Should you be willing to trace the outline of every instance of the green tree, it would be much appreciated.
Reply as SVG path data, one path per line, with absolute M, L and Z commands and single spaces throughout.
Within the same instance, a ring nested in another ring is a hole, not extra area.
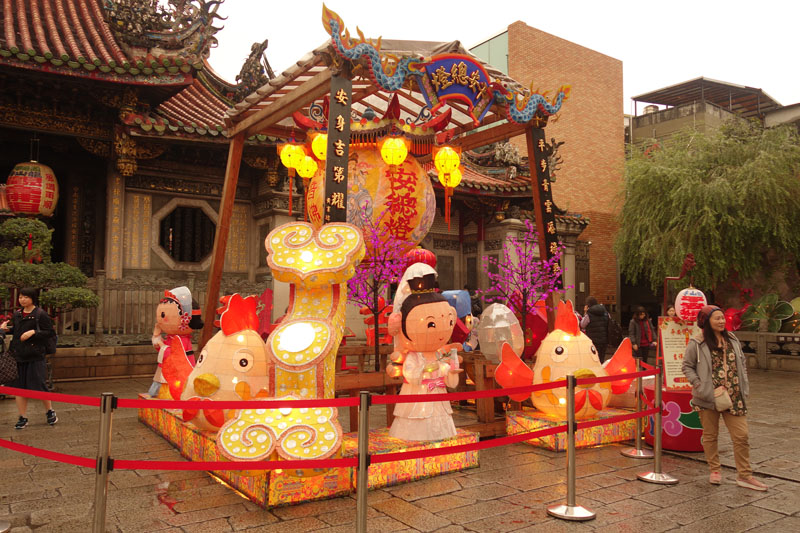
M 77 308 L 97 307 L 99 298 L 89 289 L 85 288 L 87 277 L 78 269 L 65 263 L 52 263 L 50 258 L 51 248 L 52 230 L 39 220 L 18 217 L 9 219 L 0 224 L 0 298 L 8 298 L 10 288 L 33 287 L 43 289 L 40 299 L 41 304 L 62 312 Z
M 764 128 L 756 122 L 734 120 L 707 134 L 687 130 L 658 144 L 654 140 L 632 154 L 625 167 L 624 204 L 619 217 L 620 225 L 615 247 L 622 272 L 633 282 L 644 280 L 657 290 L 666 276 L 677 274 L 686 253 L 693 252 L 697 265 L 693 272 L 696 285 L 713 288 L 735 273 L 742 279 L 750 277 L 766 268 L 797 268 L 796 260 L 800 257 L 800 233 L 797 222 L 800 215 L 800 137 L 794 127 Z M 777 254 L 781 261 L 765 263 L 764 257 Z

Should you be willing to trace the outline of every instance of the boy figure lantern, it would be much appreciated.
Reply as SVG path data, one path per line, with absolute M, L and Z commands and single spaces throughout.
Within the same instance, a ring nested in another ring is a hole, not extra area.
M 455 325 L 456 313 L 441 294 L 435 292 L 435 273 L 409 279 L 410 294 L 401 305 L 401 330 L 399 334 L 410 348 L 406 355 L 396 351 L 391 358 L 396 363 L 402 363 L 403 383 L 400 394 L 437 394 L 446 393 L 446 387 L 455 387 L 458 383 L 460 370 L 457 355 L 447 353 L 453 348 L 459 348 L 460 344 L 447 344 Z M 397 404 L 394 411 L 395 418 L 389 433 L 392 437 L 414 441 L 433 441 L 455 437 L 456 431 L 449 402 L 438 402 L 406 403 Z
M 156 323 L 154 327 L 152 339 L 153 346 L 158 350 L 158 367 L 148 394 L 153 398 L 170 399 L 168 388 L 161 386 L 167 383 L 162 373 L 163 365 L 173 353 L 173 341 L 177 340 L 181 344 L 189 362 L 194 366 L 195 362 L 192 346 L 191 334 L 193 329 L 199 329 L 203 327 L 199 306 L 192 298 L 190 290 L 183 285 L 166 291 L 156 310 Z M 161 337 L 166 334 L 166 338 Z

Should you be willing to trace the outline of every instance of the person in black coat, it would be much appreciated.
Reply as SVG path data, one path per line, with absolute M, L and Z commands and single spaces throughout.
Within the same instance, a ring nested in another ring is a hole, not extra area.
M 10 387 L 47 392 L 46 379 L 47 375 L 46 360 L 46 341 L 54 333 L 52 320 L 45 311 L 37 307 L 38 299 L 38 290 L 30 288 L 22 288 L 19 293 L 19 302 L 21 309 L 15 311 L 9 325 L 8 319 L 0 325 L 8 333 L 12 333 L 13 337 L 8 350 L 17 362 L 18 376 L 14 382 L 6 384 Z M 17 395 L 15 398 L 20 417 L 15 425 L 15 429 L 22 429 L 27 426 L 28 420 L 26 416 L 28 399 Z M 48 424 L 54 425 L 58 420 L 50 400 L 43 400 Z
M 585 314 L 581 321 L 581 328 L 592 341 L 598 353 L 601 363 L 605 361 L 606 349 L 609 341 L 608 336 L 609 316 L 607 311 L 603 305 L 598 303 L 597 299 L 593 296 L 589 296 L 586 301 Z

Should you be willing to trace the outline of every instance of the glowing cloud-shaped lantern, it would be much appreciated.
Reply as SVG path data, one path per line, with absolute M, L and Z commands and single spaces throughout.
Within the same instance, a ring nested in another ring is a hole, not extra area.
M 601 377 L 631 372 L 635 369 L 630 341 L 625 339 L 604 369 L 592 341 L 580 329 L 571 302 L 559 302 L 554 330 L 542 341 L 533 370 L 515 360 L 513 352 L 503 351 L 503 360 L 496 370 L 496 380 L 504 387 L 513 387 L 559 381 L 569 374 L 581 378 Z M 616 382 L 580 385 L 576 393 L 575 402 L 576 419 L 590 418 L 606 407 L 612 393 L 618 394 L 626 391 L 630 385 L 630 378 Z M 535 408 L 559 420 L 566 419 L 566 387 L 534 392 L 531 397 Z

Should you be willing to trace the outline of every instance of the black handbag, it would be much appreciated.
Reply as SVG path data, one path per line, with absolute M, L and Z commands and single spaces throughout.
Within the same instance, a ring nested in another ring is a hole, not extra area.
M 16 380 L 18 376 L 18 369 L 16 360 L 7 352 L 3 351 L 0 355 L 0 384 L 5 384 L 10 383 Z

